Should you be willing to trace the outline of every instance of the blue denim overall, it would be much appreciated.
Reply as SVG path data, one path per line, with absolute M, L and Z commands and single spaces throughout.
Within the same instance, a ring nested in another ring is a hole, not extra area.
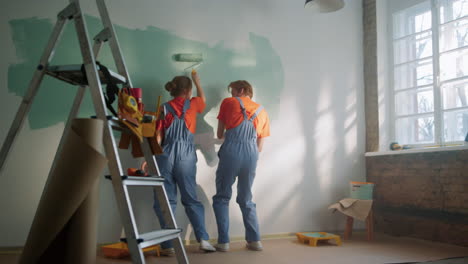
M 252 200 L 252 194 L 251 190 L 255 176 L 258 157 L 257 134 L 253 121 L 264 107 L 260 106 L 249 120 L 242 100 L 237 96 L 244 118 L 241 124 L 234 128 L 228 129 L 225 135 L 225 139 L 218 154 L 219 156 L 219 164 L 216 173 L 216 194 L 213 198 L 213 207 L 216 218 L 218 230 L 218 243 L 229 243 L 229 204 L 232 194 L 232 186 L 238 176 L 238 183 L 237 188 L 238 192 L 236 201 L 239 205 L 242 213 L 245 230 L 245 237 L 248 242 L 256 241 L 260 241 L 260 236 L 256 211 L 256 205 Z
M 194 136 L 186 126 L 184 117 L 186 112 L 190 107 L 190 101 L 186 100 L 180 117 L 178 117 L 175 111 L 169 103 L 164 103 L 164 109 L 173 115 L 174 119 L 169 127 L 165 131 L 165 137 L 162 145 L 164 152 L 163 154 L 156 156 L 160 171 L 164 179 L 164 185 L 171 207 L 173 214 L 176 210 L 177 200 L 177 185 L 181 194 L 181 201 L 185 208 L 185 211 L 193 227 L 197 241 L 210 239 L 205 229 L 204 208 L 202 204 L 198 199 L 196 192 L 196 165 L 197 159 L 194 144 Z M 155 195 L 154 209 L 159 219 L 162 228 L 167 228 L 160 207 Z M 168 248 L 172 247 L 171 241 L 166 241 L 161 244 L 162 248 Z

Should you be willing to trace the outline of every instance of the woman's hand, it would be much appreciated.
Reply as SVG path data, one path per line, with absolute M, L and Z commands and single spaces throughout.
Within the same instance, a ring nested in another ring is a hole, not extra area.
M 257 138 L 257 143 L 258 151 L 261 152 L 263 148 L 264 138 Z
M 191 76 L 192 74 L 192 79 L 196 87 L 197 91 L 197 96 L 201 98 L 204 101 L 202 102 L 206 102 L 206 98 L 203 90 L 200 83 L 200 79 L 198 74 L 196 70 L 194 69 L 192 69 Z
M 198 73 L 195 69 L 192 69 L 191 75 L 192 77 L 192 79 L 196 86 L 200 86 L 200 79 Z
M 224 139 L 225 128 L 225 124 L 220 120 L 218 120 L 218 122 L 217 135 L 218 139 Z

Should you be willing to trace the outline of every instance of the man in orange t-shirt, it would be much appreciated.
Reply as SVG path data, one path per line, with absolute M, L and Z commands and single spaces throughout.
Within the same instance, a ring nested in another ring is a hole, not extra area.
M 247 249 L 258 251 L 264 249 L 261 243 L 255 204 L 252 200 L 251 188 L 255 177 L 258 155 L 262 148 L 264 138 L 270 135 L 268 114 L 263 107 L 251 100 L 253 95 L 252 86 L 246 81 L 234 81 L 227 87 L 231 89 L 231 97 L 223 100 L 218 117 L 218 125 L 217 136 L 224 141 L 218 154 L 219 158 L 219 164 L 216 173 L 216 193 L 213 197 L 213 208 L 215 213 L 218 229 L 218 244 L 214 247 L 220 251 L 229 251 L 229 204 L 232 194 L 232 185 L 238 177 L 238 194 L 236 200 L 240 207 L 243 217 L 246 234 Z
M 224 133 L 223 130 L 228 130 L 236 127 L 241 124 L 244 118 L 240 104 L 238 100 L 234 97 L 223 99 L 217 119 L 222 122 L 222 126 L 218 126 L 218 138 L 222 138 L 219 133 Z M 260 139 L 270 136 L 269 120 L 267 112 L 263 108 L 253 120 L 253 126 L 255 127 L 257 134 L 257 138 Z M 242 101 L 249 119 L 254 115 L 256 110 L 260 107 L 260 105 L 251 100 L 249 97 L 239 97 Z M 260 153 L 262 149 L 262 145 L 258 145 L 259 151 Z

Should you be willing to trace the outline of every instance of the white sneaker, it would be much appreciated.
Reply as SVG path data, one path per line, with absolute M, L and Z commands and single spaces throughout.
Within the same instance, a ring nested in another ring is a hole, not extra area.
M 215 245 L 216 250 L 218 251 L 225 252 L 229 251 L 230 245 L 229 247 L 229 243 L 219 243 Z
M 248 242 L 246 246 L 249 250 L 258 251 L 262 251 L 263 249 L 263 247 L 261 241 L 251 241 L 253 242 Z
M 161 249 L 160 254 L 160 255 L 165 256 L 173 256 L 175 255 L 175 251 L 174 248 L 167 248 L 165 249 Z
M 209 242 L 205 240 L 201 240 L 200 243 L 200 250 L 202 250 L 206 252 L 215 252 L 216 250 Z

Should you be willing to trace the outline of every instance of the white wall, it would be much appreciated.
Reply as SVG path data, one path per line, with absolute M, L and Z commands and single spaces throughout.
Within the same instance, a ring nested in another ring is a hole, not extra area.
M 212 0 L 182 1 L 159 0 L 155 1 L 144 0 L 134 1 L 107 1 L 110 14 L 115 24 L 125 28 L 145 30 L 150 26 L 169 31 L 180 37 L 204 43 L 211 47 L 223 42 L 227 48 L 241 51 L 249 48 L 249 32 L 262 36 L 269 41 L 281 60 L 284 79 L 280 99 L 271 111 L 276 112 L 271 121 L 271 137 L 267 139 L 259 163 L 253 191 L 258 213 L 262 235 L 302 231 L 338 230 L 344 227 L 343 216 L 329 212 L 327 206 L 348 195 L 348 181 L 365 179 L 364 152 L 364 129 L 362 39 L 362 3 L 358 0 L 348 0 L 344 9 L 335 13 L 314 15 L 307 12 L 300 1 L 264 0 L 216 1 Z M 27 121 L 0 176 L 0 246 L 20 246 L 24 244 L 63 128 L 63 122 L 42 129 L 31 129 Z M 8 92 L 8 71 L 11 64 L 20 62 L 11 34 L 9 20 L 36 17 L 55 20 L 56 14 L 67 2 L 59 0 L 49 1 L 17 0 L 5 3 L 0 11 L 1 48 L 0 77 L 0 113 L 1 117 L 0 142 L 4 140 L 22 98 Z M 110 183 L 102 181 L 101 188 L 99 231 L 98 243 L 116 242 L 120 235 L 120 224 Z M 201 198 L 205 205 L 207 230 L 212 238 L 216 238 L 216 227 L 210 199 L 215 193 L 214 182 L 216 166 L 210 166 L 199 152 L 198 173 Z M 157 221 L 152 211 L 151 190 L 138 189 L 135 193 L 136 216 L 145 231 L 157 226 Z M 231 205 L 231 237 L 242 237 L 244 233 L 241 215 L 234 196 Z M 187 230 L 185 237 L 194 239 L 182 208 L 178 207 L 177 214 L 178 223 Z M 95 4 L 89 0 L 82 3 L 86 14 L 98 16 Z M 217 107 L 204 117 L 207 123 L 214 124 Z M 205 86 L 218 86 L 208 74 L 201 78 Z M 268 98 L 268 89 L 264 87 L 257 99 Z M 226 80 L 219 88 L 222 94 L 230 80 Z M 124 54 L 129 61 L 133 54 Z

